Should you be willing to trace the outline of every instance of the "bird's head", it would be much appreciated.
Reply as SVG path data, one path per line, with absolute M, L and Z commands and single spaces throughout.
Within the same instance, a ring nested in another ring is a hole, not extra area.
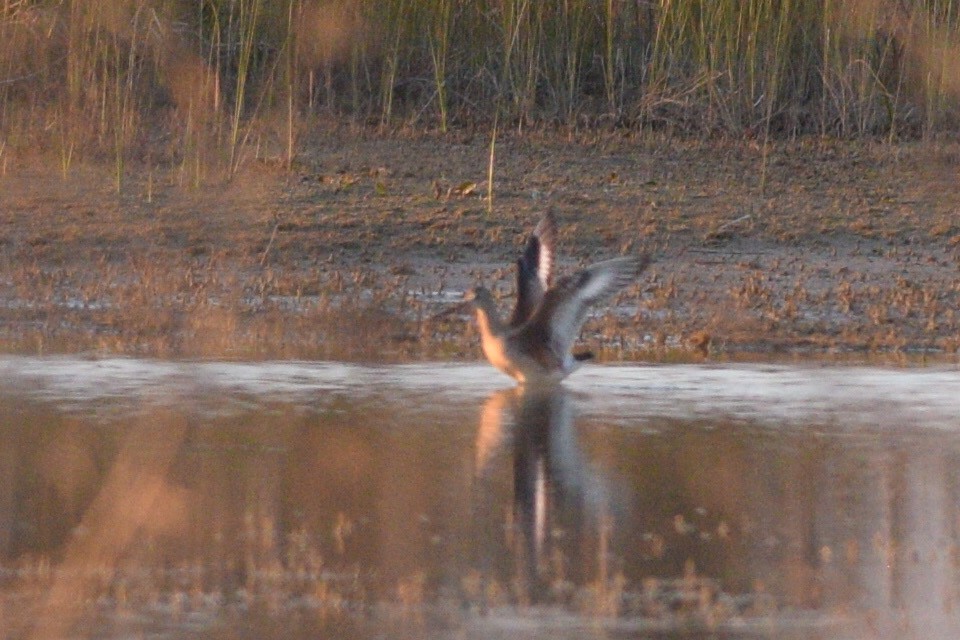
M 486 288 L 481 286 L 477 286 L 466 291 L 464 295 L 464 302 L 473 304 L 475 306 L 487 306 L 495 304 L 493 294 Z
M 464 292 L 462 301 L 454 304 L 433 317 L 439 318 L 451 315 L 457 313 L 472 312 L 477 308 L 490 308 L 495 306 L 493 295 L 489 290 L 481 286 L 469 289 Z

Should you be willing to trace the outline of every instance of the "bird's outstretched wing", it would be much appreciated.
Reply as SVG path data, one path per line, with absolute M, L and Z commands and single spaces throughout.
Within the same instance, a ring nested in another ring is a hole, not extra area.
M 590 306 L 612 295 L 624 287 L 634 282 L 650 263 L 649 255 L 637 257 L 621 257 L 598 263 L 559 281 L 556 286 L 549 290 L 525 329 L 546 335 L 548 344 L 555 357 L 563 359 L 571 348 L 579 333 Z
M 517 261 L 517 297 L 516 304 L 508 322 L 509 327 L 519 327 L 529 320 L 541 304 L 550 285 L 554 261 L 554 251 L 556 236 L 556 226 L 552 213 L 547 212 L 527 240 L 523 253 Z

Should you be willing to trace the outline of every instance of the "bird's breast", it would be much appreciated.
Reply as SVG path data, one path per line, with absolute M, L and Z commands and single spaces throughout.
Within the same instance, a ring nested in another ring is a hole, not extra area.
M 507 351 L 507 346 L 505 340 L 498 336 L 488 334 L 483 336 L 482 343 L 482 349 L 487 359 L 493 366 L 511 376 L 516 377 L 515 373 L 513 373 L 514 365 L 512 360 Z

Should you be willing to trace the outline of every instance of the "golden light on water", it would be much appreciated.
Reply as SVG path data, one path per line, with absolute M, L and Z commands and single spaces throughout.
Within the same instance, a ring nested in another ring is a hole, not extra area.
M 621 624 L 655 624 L 671 630 L 695 623 L 736 634 L 745 622 L 779 632 L 809 617 L 820 631 L 908 615 L 951 632 L 956 595 L 950 541 L 956 530 L 956 441 L 949 429 L 913 424 L 915 391 L 947 375 L 885 370 L 787 367 L 614 367 L 608 378 L 584 374 L 582 389 L 542 395 L 458 387 L 479 367 L 349 367 L 303 363 L 192 363 L 23 359 L 2 365 L 9 381 L 33 380 L 35 385 L 6 391 L 0 407 L 0 474 L 13 485 L 0 504 L 15 526 L 4 528 L 3 595 L 9 600 L 0 628 L 19 638 L 130 637 L 160 629 L 171 637 L 230 632 L 262 621 L 261 637 L 314 637 L 356 622 L 375 634 L 407 624 L 423 635 L 435 629 L 437 611 L 453 627 L 544 620 L 545 611 L 562 612 L 565 620 L 604 632 Z M 879 385 L 896 410 L 876 409 L 858 393 L 875 394 Z M 690 403 L 710 402 L 709 418 L 689 418 Z M 864 383 L 844 392 L 829 381 L 852 375 Z M 824 392 L 838 401 L 807 416 L 794 406 L 821 406 Z M 50 539 L 29 540 L 21 532 L 47 527 Z M 955 379 L 941 398 L 946 407 L 956 405 Z M 776 404 L 764 400 L 778 387 L 791 390 Z M 41 469 L 41 479 L 15 469 Z
M 183 526 L 187 503 L 185 490 L 168 485 L 170 467 L 182 445 L 187 424 L 175 415 L 159 413 L 140 421 L 123 435 L 119 450 L 106 475 L 102 478 L 97 494 L 89 503 L 63 550 L 63 559 L 57 563 L 51 583 L 35 617 L 36 623 L 30 637 L 40 640 L 70 636 L 77 621 L 88 613 L 88 603 L 110 584 L 114 573 L 132 553 L 131 544 L 138 536 L 174 534 Z

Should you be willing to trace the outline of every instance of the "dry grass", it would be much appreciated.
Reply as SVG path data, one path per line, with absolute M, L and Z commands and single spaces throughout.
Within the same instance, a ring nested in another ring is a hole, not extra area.
M 358 124 L 433 130 L 486 128 L 497 119 L 504 130 L 556 125 L 575 129 L 611 126 L 752 139 L 805 134 L 902 138 L 956 130 L 960 73 L 956 64 L 960 33 L 956 4 L 943 0 L 875 0 L 775 2 L 768 0 L 706 2 L 697 0 L 632 3 L 610 0 L 572 0 L 558 4 L 522 1 L 398 0 L 387 1 L 243 0 L 225 3 L 143 0 L 45 2 L 41 0 L 17 0 L 0 5 L 0 166 L 24 154 L 41 153 L 68 173 L 80 159 L 109 164 L 118 190 L 132 169 L 151 171 L 157 165 L 176 165 L 182 182 L 199 185 L 211 176 L 232 176 L 252 158 L 270 157 L 290 168 L 322 118 L 344 119 Z
M 0 5 L 0 207 L 7 232 L 0 241 L 3 284 L 0 335 L 8 352 L 88 351 L 166 356 L 396 358 L 474 354 L 461 322 L 430 320 L 439 305 L 480 277 L 509 290 L 509 267 L 523 230 L 549 205 L 572 223 L 564 244 L 578 259 L 653 248 L 659 268 L 617 302 L 618 312 L 588 322 L 583 337 L 607 357 L 691 358 L 755 349 L 953 352 L 957 347 L 953 266 L 956 150 L 938 141 L 956 130 L 958 15 L 953 3 L 940 1 L 744 2 L 574 0 L 558 4 L 528 2 L 244 0 L 226 3 L 16 0 Z M 867 251 L 906 274 L 901 284 L 870 265 Z M 846 262 L 806 270 L 800 259 Z M 926 137 L 923 151 L 902 141 Z

